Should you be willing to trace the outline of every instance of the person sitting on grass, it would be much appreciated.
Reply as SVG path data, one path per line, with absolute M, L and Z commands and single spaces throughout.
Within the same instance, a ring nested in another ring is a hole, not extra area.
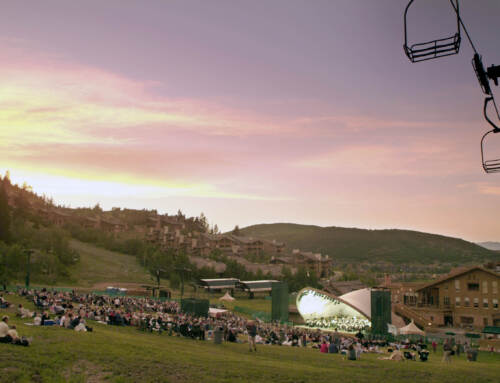
M 237 342 L 237 338 L 235 332 L 235 330 L 231 329 L 230 328 L 227 337 L 227 341 L 230 342 L 236 343 Z
M 334 340 L 333 338 L 332 338 L 328 347 L 328 353 L 338 353 L 339 351 L 337 345 Z
M 50 319 L 49 315 L 47 311 L 45 311 L 42 316 L 41 319 L 41 326 L 44 326 L 45 325 L 45 321 L 50 320 Z
M 11 341 L 11 339 L 9 335 L 8 334 L 9 329 L 8 320 L 9 319 L 8 316 L 3 316 L 2 320 L 0 323 L 0 343 L 10 343 Z
M 11 343 L 16 345 L 29 346 L 31 342 L 31 339 L 28 339 L 25 337 L 20 338 L 17 332 L 15 324 L 14 326 L 13 324 L 8 332 L 8 336 L 10 336 L 12 340 Z
M 41 316 L 37 313 L 35 311 L 34 316 L 34 325 L 39 326 L 41 325 Z
M 22 318 L 29 318 L 33 317 L 34 313 L 30 312 L 28 309 L 24 308 L 22 304 L 19 304 L 18 307 L 16 315 Z
M 28 346 L 30 343 L 32 341 L 23 337 L 22 339 L 18 336 L 15 325 L 12 326 L 12 328 L 9 328 L 8 321 L 9 320 L 8 316 L 4 316 L 0 324 L 0 343 L 10 343 L 18 345 Z
M 12 305 L 10 303 L 6 301 L 3 297 L 3 295 L 0 295 L 0 308 L 8 308 Z
M 351 343 L 348 348 L 347 356 L 348 360 L 357 360 L 356 354 L 357 354 L 355 349 L 352 343 Z
M 328 346 L 326 342 L 326 340 L 323 340 L 321 345 L 320 348 L 320 352 L 323 353 L 328 353 Z

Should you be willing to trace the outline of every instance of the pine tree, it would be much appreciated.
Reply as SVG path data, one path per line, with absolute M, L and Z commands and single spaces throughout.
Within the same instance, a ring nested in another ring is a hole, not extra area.
M 0 241 L 9 242 L 10 238 L 10 211 L 8 203 L 7 195 L 5 190 L 3 182 L 0 185 Z
M 240 236 L 241 235 L 240 230 L 238 225 L 237 224 L 233 230 L 232 234 L 236 236 Z

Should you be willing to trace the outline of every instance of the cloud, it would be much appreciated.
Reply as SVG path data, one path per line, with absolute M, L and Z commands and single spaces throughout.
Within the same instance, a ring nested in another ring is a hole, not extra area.
M 437 144 L 426 140 L 403 146 L 395 144 L 367 144 L 340 146 L 336 149 L 317 155 L 304 158 L 294 162 L 293 166 L 300 168 L 323 170 L 339 174 L 393 176 L 418 175 L 427 176 L 431 175 L 458 174 L 468 173 L 476 171 L 475 162 L 469 161 L 465 154 L 458 149 L 458 143 L 450 142 Z
M 460 189 L 471 190 L 478 194 L 496 196 L 500 196 L 500 187 L 499 185 L 486 182 L 470 182 L 468 183 L 462 183 L 456 186 Z
M 0 116 L 1 138 L 3 143 L 17 141 L 21 136 L 25 140 L 53 142 L 99 142 L 108 135 L 119 135 L 120 129 L 129 127 L 154 126 L 158 129 L 171 130 L 187 130 L 209 135 L 241 136 L 259 134 L 270 134 L 276 131 L 275 122 L 260 117 L 249 112 L 225 108 L 219 105 L 194 99 L 180 99 L 161 97 L 154 94 L 155 83 L 134 81 L 102 70 L 72 64 L 42 60 L 41 64 L 4 62 L 0 67 L 0 80 L 2 84 L 0 91 Z

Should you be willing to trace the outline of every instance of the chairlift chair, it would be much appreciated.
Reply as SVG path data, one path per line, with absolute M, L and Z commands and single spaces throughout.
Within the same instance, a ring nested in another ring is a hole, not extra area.
M 414 63 L 451 55 L 458 54 L 461 42 L 460 27 L 459 2 L 458 0 L 450 0 L 457 18 L 457 32 L 452 36 L 445 38 L 438 39 L 422 43 L 417 43 L 410 45 L 408 44 L 407 27 L 407 16 L 408 10 L 414 1 L 415 0 L 410 0 L 404 12 L 404 34 L 405 38 L 404 49 L 405 53 L 412 63 Z
M 489 131 L 484 134 L 481 140 L 481 155 L 483 167 L 486 173 L 495 173 L 500 172 L 500 156 L 496 159 L 487 159 L 485 155 L 485 140 L 487 136 L 491 134 L 500 133 L 500 128 L 491 121 L 487 114 L 487 108 L 488 104 L 494 97 L 486 97 L 484 103 L 484 107 L 483 112 L 484 116 L 487 121 L 493 128 L 493 129 Z
M 490 87 L 487 73 L 484 68 L 482 61 L 482 57 L 477 53 L 475 53 L 472 60 L 472 65 L 479 83 L 484 94 L 491 96 L 492 94 L 491 87 Z M 488 103 L 485 99 L 485 105 Z

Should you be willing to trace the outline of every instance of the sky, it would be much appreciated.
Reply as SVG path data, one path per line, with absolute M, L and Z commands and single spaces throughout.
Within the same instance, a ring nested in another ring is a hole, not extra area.
M 37 193 L 52 196 L 56 203 L 67 205 L 158 209 L 162 213 L 176 213 L 179 208 L 190 217 L 203 213 L 223 231 L 258 223 L 289 222 L 327 226 L 410 229 L 458 237 L 473 241 L 500 240 L 500 177 L 482 172 L 479 145 L 482 134 L 489 129 L 482 116 L 483 97 L 471 66 L 472 51 L 465 38 L 459 55 L 413 64 L 403 55 L 403 12 L 407 1 L 397 0 L 245 0 L 160 0 L 14 1 L 0 0 L 0 174 L 9 169 L 13 183 L 29 183 Z M 486 65 L 500 64 L 498 44 L 500 4 L 497 0 L 465 0 L 460 2 L 462 17 Z M 408 13 L 409 43 L 453 35 L 457 23 L 447 0 L 416 0 Z M 492 137 L 487 148 L 492 157 L 500 157 L 500 137 Z

